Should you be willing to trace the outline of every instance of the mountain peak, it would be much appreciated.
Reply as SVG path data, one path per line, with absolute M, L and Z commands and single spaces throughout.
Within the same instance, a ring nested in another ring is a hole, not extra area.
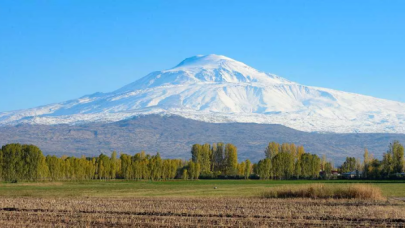
M 203 83 L 231 83 L 236 84 L 240 83 L 244 84 L 248 83 L 259 84 L 265 84 L 270 85 L 284 83 L 291 83 L 290 81 L 272 74 L 261 72 L 243 63 L 222 55 L 211 54 L 207 55 L 198 55 L 191 57 L 185 59 L 176 66 L 168 70 L 158 71 L 152 73 L 116 91 L 119 93 L 149 88 L 154 88 L 162 86 L 171 86 L 175 85 L 180 86 Z
M 228 57 L 222 55 L 211 54 L 207 55 L 198 55 L 190 57 L 185 59 L 172 69 L 175 69 L 189 67 L 197 67 L 212 68 L 216 68 L 226 63 L 231 63 L 238 64 L 246 66 L 246 65 L 242 63 Z
M 207 55 L 198 55 L 191 57 L 187 58 L 178 64 L 178 65 L 168 71 L 190 71 L 194 72 L 202 70 L 223 69 L 230 71 L 246 71 L 247 69 L 254 70 L 254 69 L 243 63 L 222 55 L 211 54 Z

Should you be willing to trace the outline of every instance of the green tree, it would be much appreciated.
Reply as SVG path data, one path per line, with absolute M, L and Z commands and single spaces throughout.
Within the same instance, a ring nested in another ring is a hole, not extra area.
M 332 163 L 330 162 L 326 162 L 324 166 L 323 175 L 324 175 L 323 178 L 326 179 L 330 179 L 330 178 L 332 174 Z
M 400 173 L 403 171 L 404 163 L 404 147 L 397 141 L 393 141 L 395 142 L 391 143 L 389 149 L 387 153 L 391 154 L 392 158 L 392 169 L 394 173 Z
M 342 164 L 341 169 L 340 167 L 342 173 L 344 173 L 356 171 L 356 159 L 353 157 L 346 157 L 346 159 L 344 163 Z
M 321 160 L 318 156 L 314 154 L 304 153 L 301 157 L 300 163 L 301 167 L 301 176 L 305 178 L 315 178 L 319 177 L 319 173 L 321 165 Z
M 201 167 L 201 173 L 204 175 L 209 175 L 211 172 L 211 161 L 212 155 L 211 146 L 208 144 L 201 145 L 199 144 L 194 144 L 192 147 L 191 153 L 192 155 L 192 161 L 196 163 L 199 163 Z
M 190 161 L 188 167 L 187 172 L 190 179 L 197 180 L 199 178 L 200 172 L 200 164 L 198 163 L 196 163 L 192 161 Z
M 370 172 L 368 174 L 369 178 L 372 179 L 378 179 L 382 177 L 382 173 L 383 169 L 382 166 L 382 162 L 377 159 L 372 159 L 370 162 Z
M 121 166 L 122 174 L 124 179 L 133 179 L 132 162 L 131 156 L 126 154 L 121 154 L 120 158 L 121 162 Z
M 314 180 L 314 178 L 318 178 L 319 176 L 321 164 L 321 160 L 317 155 L 313 154 L 312 157 L 311 165 L 312 171 L 311 176 Z
M 238 164 L 237 153 L 237 149 L 234 145 L 230 144 L 226 144 L 225 149 L 225 172 L 226 175 L 237 175 L 237 168 Z
M 289 150 L 286 152 L 281 152 L 276 155 L 272 160 L 272 165 L 274 173 L 274 175 L 278 177 L 280 179 L 288 179 L 293 175 L 294 167 L 294 163 L 292 155 Z
M 182 176 L 183 180 L 188 180 L 188 173 L 187 169 L 183 169 Z
M 62 168 L 61 163 L 61 159 L 57 158 L 56 156 L 52 156 L 48 155 L 46 158 L 46 162 L 49 170 L 49 175 L 51 180 L 53 180 L 53 181 L 62 179 L 62 175 L 63 177 L 61 170 Z
M 225 147 L 223 143 L 216 143 L 218 144 L 214 144 L 212 148 L 212 160 L 213 172 L 220 173 L 221 173 L 225 172 L 224 167 L 225 167 L 224 163 L 225 157 Z
M 256 174 L 258 174 L 260 178 L 261 179 L 265 179 L 265 180 L 270 178 L 271 177 L 272 167 L 272 161 L 270 158 L 266 158 L 264 159 L 259 161 L 257 165 L 257 169 Z
M 279 151 L 280 145 L 278 143 L 274 142 L 270 142 L 266 148 L 264 154 L 265 152 L 265 157 L 271 159 L 276 155 L 280 152 Z
M 369 171 L 370 167 L 370 164 L 369 153 L 367 148 L 365 148 L 363 158 L 363 176 L 364 178 L 368 178 L 368 174 L 370 170 Z
M 119 160 L 117 158 L 117 152 L 115 151 L 113 151 L 110 158 L 110 177 L 113 179 L 115 179 L 118 172 L 119 172 L 118 167 L 119 169 Z
M 192 157 L 192 161 L 195 163 L 197 163 L 201 162 L 202 158 L 201 159 L 202 155 L 202 146 L 199 144 L 194 144 L 192 147 L 191 153 Z
M 248 158 L 245 162 L 245 170 L 244 168 L 245 174 L 244 172 L 245 179 L 248 179 L 251 174 L 251 169 L 252 169 L 250 160 Z
M 21 166 L 22 160 L 22 146 L 19 144 L 7 144 L 2 147 L 3 159 L 3 169 L 4 179 L 7 181 L 17 181 L 21 179 L 23 171 Z
M 294 165 L 294 176 L 298 179 L 300 178 L 302 169 L 301 160 L 302 159 L 297 159 Z
M 394 162 L 392 153 L 384 153 L 382 163 L 382 168 L 383 172 L 386 177 L 390 177 L 391 175 L 394 171 Z
M 154 156 L 153 156 L 149 164 L 149 168 L 152 181 L 153 180 L 160 180 L 162 176 L 162 160 L 159 153 L 158 153 Z

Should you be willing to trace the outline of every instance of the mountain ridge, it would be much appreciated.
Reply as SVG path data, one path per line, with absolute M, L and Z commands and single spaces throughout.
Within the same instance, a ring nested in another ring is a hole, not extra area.
M 101 153 L 109 154 L 113 151 L 135 154 L 143 150 L 147 153 L 154 154 L 158 152 L 165 158 L 173 158 L 190 159 L 190 147 L 195 143 L 201 144 L 218 142 L 231 143 L 237 146 L 239 162 L 247 159 L 256 162 L 264 157 L 264 150 L 269 142 L 273 141 L 281 143 L 286 142 L 304 146 L 307 152 L 316 154 L 320 157 L 324 154 L 337 165 L 343 162 L 347 156 L 361 158 L 366 147 L 377 158 L 381 159 L 383 153 L 387 151 L 389 143 L 398 139 L 401 143 L 405 143 L 405 134 L 392 134 L 370 133 L 358 134 L 348 133 L 344 134 L 330 133 L 321 134 L 298 131 L 281 125 L 273 124 L 238 123 L 208 123 L 185 118 L 178 116 L 145 115 L 110 123 L 87 123 L 80 125 L 41 125 L 21 124 L 14 126 L 2 126 L 0 133 L 0 146 L 9 143 L 36 144 L 46 155 L 89 156 L 97 156 Z

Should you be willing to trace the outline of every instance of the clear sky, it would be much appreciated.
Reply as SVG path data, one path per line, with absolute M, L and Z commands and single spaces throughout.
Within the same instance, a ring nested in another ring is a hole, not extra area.
M 185 58 L 199 54 L 221 54 L 243 62 L 259 70 L 275 74 L 305 85 L 324 87 L 405 102 L 405 0 L 377 1 L 370 0 L 292 1 L 231 1 L 225 0 L 205 1 L 155 1 L 151 0 L 121 1 L 90 0 L 42 1 L 1 0 L 0 8 L 0 112 L 33 107 L 76 98 L 96 92 L 109 92 L 134 81 L 150 72 L 173 67 Z

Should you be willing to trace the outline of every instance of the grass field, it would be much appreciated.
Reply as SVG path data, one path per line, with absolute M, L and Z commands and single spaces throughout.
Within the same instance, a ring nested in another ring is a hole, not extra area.
M 282 185 L 291 185 L 315 183 L 322 183 L 334 185 L 339 185 L 353 183 L 368 183 L 380 187 L 385 197 L 405 197 L 405 181 L 352 181 L 342 180 L 320 181 L 295 180 L 287 181 L 272 181 L 250 180 L 209 180 L 187 181 L 178 180 L 176 181 L 128 181 L 116 180 L 106 181 L 92 180 L 94 181 L 76 182 L 40 182 L 32 183 L 28 182 L 18 183 L 4 183 L 0 184 L 0 196 L 9 197 L 70 197 L 74 196 L 79 197 L 154 197 L 158 196 L 173 197 L 192 197 L 196 196 L 201 197 L 253 197 L 258 196 L 264 191 L 269 188 Z
M 309 198 L 279 199 L 267 199 L 259 196 L 265 191 L 277 186 L 287 186 L 315 183 L 324 183 L 329 186 L 338 185 L 346 185 L 352 183 L 366 183 L 364 181 L 291 181 L 229 180 L 169 181 L 164 182 L 136 181 L 96 181 L 76 182 L 0 183 L 0 227 L 166 227 L 405 227 L 405 181 L 367 181 L 371 184 L 380 188 L 387 199 L 377 201 L 373 200 L 343 199 L 313 199 Z

